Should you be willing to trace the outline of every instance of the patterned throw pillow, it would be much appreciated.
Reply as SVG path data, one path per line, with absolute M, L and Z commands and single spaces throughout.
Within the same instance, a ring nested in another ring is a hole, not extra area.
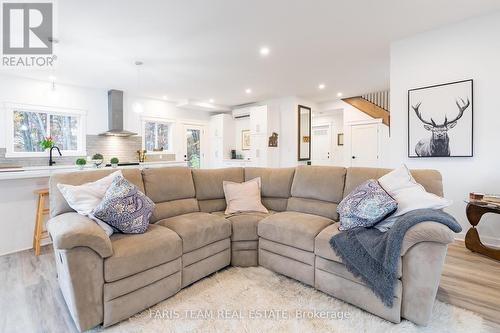
M 92 215 L 124 233 L 134 234 L 143 233 L 146 231 L 149 225 L 149 221 L 154 209 L 154 202 L 144 194 L 134 185 L 121 176 L 115 178 L 112 184 L 106 192 L 102 201 L 93 211 Z
M 340 218 L 340 225 L 339 230 L 348 230 L 357 227 L 371 227 L 379 222 L 397 209 L 397 203 L 380 185 L 377 180 L 370 179 L 357 187 L 341 201 L 337 208 Z

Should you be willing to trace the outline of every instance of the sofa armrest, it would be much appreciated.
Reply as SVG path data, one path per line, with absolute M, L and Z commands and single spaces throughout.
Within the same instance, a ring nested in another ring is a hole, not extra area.
M 59 215 L 49 220 L 47 224 L 47 228 L 53 242 L 53 246 L 57 249 L 61 249 L 68 250 L 77 247 L 86 247 L 90 248 L 99 254 L 103 258 L 110 257 L 113 253 L 112 245 L 110 239 L 102 228 L 93 221 L 87 217 L 74 212 L 70 212 Z
M 410 248 L 418 243 L 423 242 L 434 242 L 443 244 L 447 244 L 451 243 L 454 239 L 454 234 L 452 230 L 447 226 L 436 222 L 429 221 L 416 224 L 407 231 L 404 237 L 401 250 L 401 255 L 403 257 Z

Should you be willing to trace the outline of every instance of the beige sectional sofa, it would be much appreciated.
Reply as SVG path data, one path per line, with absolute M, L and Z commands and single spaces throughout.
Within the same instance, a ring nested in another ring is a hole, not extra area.
M 432 222 L 421 223 L 408 230 L 403 243 L 394 307 L 388 308 L 357 278 L 349 272 L 327 243 L 338 232 L 336 207 L 345 195 L 365 180 L 379 177 L 391 170 L 385 169 L 300 166 L 296 168 L 234 168 L 197 170 L 180 167 L 145 169 L 123 169 L 123 175 L 154 201 L 156 206 L 148 232 L 136 235 L 114 234 L 109 238 L 98 225 L 70 208 L 56 186 L 60 183 L 77 185 L 96 180 L 112 172 L 112 170 L 101 170 L 53 175 L 50 180 L 50 205 L 51 219 L 47 226 L 53 241 L 59 284 L 71 314 L 79 330 L 83 331 L 100 324 L 108 326 L 118 322 L 175 294 L 181 289 L 226 266 L 262 266 L 295 279 L 395 323 L 405 318 L 423 326 L 429 321 L 448 244 L 453 240 L 453 232 L 443 225 Z M 262 202 L 269 210 L 269 214 L 247 213 L 224 215 L 226 205 L 222 184 L 224 180 L 242 182 L 257 177 L 262 178 Z M 442 196 L 441 175 L 435 170 L 416 170 L 411 174 L 429 191 Z

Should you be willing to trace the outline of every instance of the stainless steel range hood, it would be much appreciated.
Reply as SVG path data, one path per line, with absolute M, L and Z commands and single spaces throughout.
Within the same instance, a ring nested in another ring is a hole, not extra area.
M 123 129 L 123 91 L 117 90 L 108 90 L 108 126 L 109 130 L 105 132 L 100 134 L 104 136 L 120 136 L 125 137 L 137 135 L 138 134 Z

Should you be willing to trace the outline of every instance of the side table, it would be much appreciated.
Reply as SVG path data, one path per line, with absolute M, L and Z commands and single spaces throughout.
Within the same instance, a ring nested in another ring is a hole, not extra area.
M 478 231 L 475 227 L 479 224 L 482 216 L 487 213 L 493 213 L 500 214 L 500 206 L 486 204 L 481 202 L 471 201 L 467 201 L 466 214 L 469 222 L 472 226 L 467 232 L 465 238 L 465 242 L 466 248 L 470 250 L 484 255 L 497 260 L 500 260 L 500 249 L 491 248 L 483 244 L 480 239 Z

